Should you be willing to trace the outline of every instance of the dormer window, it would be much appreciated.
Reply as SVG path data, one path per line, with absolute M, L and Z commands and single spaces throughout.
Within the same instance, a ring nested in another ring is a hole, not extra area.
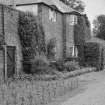
M 51 9 L 49 9 L 49 20 L 53 21 L 51 22 L 56 22 L 56 20 L 57 16 L 55 15 L 57 15 L 55 10 Z
M 77 24 L 77 16 L 75 15 L 70 15 L 69 19 L 69 23 L 70 25 L 74 25 Z

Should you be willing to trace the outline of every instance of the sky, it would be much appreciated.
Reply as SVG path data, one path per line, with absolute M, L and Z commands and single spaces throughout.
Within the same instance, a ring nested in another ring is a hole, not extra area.
M 96 16 L 101 14 L 105 14 L 105 0 L 83 0 L 81 1 L 85 2 L 86 8 L 85 6 L 85 11 L 91 23 L 92 28 L 93 26 L 92 27 L 92 22 L 96 17 Z

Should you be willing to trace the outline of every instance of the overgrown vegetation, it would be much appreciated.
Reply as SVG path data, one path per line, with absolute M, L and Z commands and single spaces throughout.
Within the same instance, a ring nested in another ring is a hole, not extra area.
M 95 36 L 101 39 L 105 40 L 105 15 L 99 15 L 99 17 L 98 15 L 94 21 L 93 20 L 93 24 L 94 28 L 93 26 L 93 32 L 94 36 Z
M 34 16 L 30 13 L 29 12 L 25 13 L 20 12 L 19 17 L 19 28 L 18 30 L 21 42 L 22 47 L 23 59 L 23 63 L 25 67 L 27 65 L 27 67 L 24 69 L 28 68 L 26 69 L 31 69 L 32 60 L 33 61 L 35 60 L 33 59 L 37 59 L 35 57 L 39 55 L 45 55 L 46 53 L 46 49 L 44 33 L 43 28 L 39 23 L 37 17 Z M 29 71 L 31 70 L 27 70 L 25 71 Z M 29 65 L 29 68 L 28 66 Z
M 48 61 L 48 56 L 46 54 L 46 46 L 49 51 L 47 53 L 49 52 L 49 56 L 54 58 L 55 56 L 55 47 L 56 39 L 51 39 L 47 47 L 45 44 L 45 39 L 43 28 L 39 23 L 37 17 L 33 16 L 32 14 L 27 12 L 28 13 L 20 13 L 19 16 L 19 34 L 21 42 L 22 48 L 23 58 L 23 62 L 24 70 L 26 73 L 37 74 L 50 74 L 54 75 L 59 72 L 65 71 L 73 71 L 77 69 L 75 64 L 77 63 L 70 62 L 66 63 L 63 61 L 59 60 L 52 63 Z M 57 70 L 58 72 L 56 72 Z
M 82 44 L 83 46 L 87 37 L 89 39 L 91 36 L 90 24 L 86 15 L 82 16 L 81 14 L 79 17 L 78 15 L 78 21 L 76 25 L 75 24 L 74 32 L 74 36 L 75 44 L 77 45 L 81 45 Z
M 90 23 L 88 20 L 88 17 L 85 15 L 78 15 L 78 21 L 76 25 L 75 24 L 74 33 L 74 37 L 75 45 L 77 46 L 78 52 L 78 56 L 80 65 L 83 66 L 84 64 L 84 46 L 85 42 L 91 38 L 91 34 Z
M 62 1 L 64 3 L 77 11 L 82 12 L 84 12 L 85 8 L 85 3 L 81 0 L 59 0 Z
M 86 43 L 85 46 L 85 51 L 84 49 L 85 56 L 85 60 L 86 66 L 90 67 L 88 66 L 92 67 L 96 67 L 98 71 L 99 70 L 102 68 L 101 62 L 102 63 L 104 62 L 100 60 L 103 59 L 101 57 L 103 56 L 100 54 L 102 50 L 100 48 L 99 44 L 90 42 L 91 43 Z
M 64 62 L 64 66 L 66 70 L 70 72 L 70 71 L 74 71 L 80 69 L 78 62 L 73 61 L 69 61 L 65 63 Z
M 30 57 L 28 58 L 33 59 L 34 57 L 38 55 L 45 54 L 46 50 L 45 49 L 45 45 L 44 32 L 42 27 L 39 23 L 37 17 L 33 16 L 32 14 L 28 12 L 26 13 L 21 13 L 20 11 L 19 18 L 19 34 L 21 42 L 23 54 L 23 57 Z
M 68 72 L 74 71 L 80 69 L 78 62 L 74 61 L 65 61 L 67 62 L 60 60 L 57 61 L 52 63 L 51 65 L 52 67 L 57 69 L 58 71 L 63 72 L 65 71 Z

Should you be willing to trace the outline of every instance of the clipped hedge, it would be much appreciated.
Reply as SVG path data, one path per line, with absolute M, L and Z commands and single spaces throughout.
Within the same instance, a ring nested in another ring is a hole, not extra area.
M 102 57 L 101 52 L 102 54 L 101 50 L 102 52 L 101 48 L 102 49 L 99 44 L 91 42 L 87 42 L 89 43 L 86 43 L 84 49 L 85 47 L 84 51 L 85 57 L 85 63 L 87 66 L 96 67 L 98 71 L 99 70 L 101 69 L 101 63 L 103 63 L 103 61 L 101 61 Z

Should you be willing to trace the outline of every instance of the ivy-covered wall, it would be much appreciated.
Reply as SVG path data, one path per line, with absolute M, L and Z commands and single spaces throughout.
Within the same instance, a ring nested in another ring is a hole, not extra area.
M 20 12 L 19 15 L 19 26 L 18 30 L 22 48 L 23 60 L 23 65 L 25 66 L 31 64 L 31 63 L 35 58 L 35 56 L 41 55 L 45 55 L 46 53 L 46 48 L 44 36 L 43 28 L 39 23 L 37 17 L 36 17 L 30 13 L 26 12 L 28 13 L 24 13 Z M 30 69 L 30 66 L 32 65 L 28 66 L 25 68 L 23 69 Z
M 84 46 L 87 40 L 89 40 L 91 37 L 90 22 L 89 24 L 88 18 L 84 15 L 79 15 L 77 16 L 78 18 L 77 24 L 74 26 L 74 40 L 76 47 L 77 45 L 78 51 L 79 61 L 80 65 L 84 65 Z

